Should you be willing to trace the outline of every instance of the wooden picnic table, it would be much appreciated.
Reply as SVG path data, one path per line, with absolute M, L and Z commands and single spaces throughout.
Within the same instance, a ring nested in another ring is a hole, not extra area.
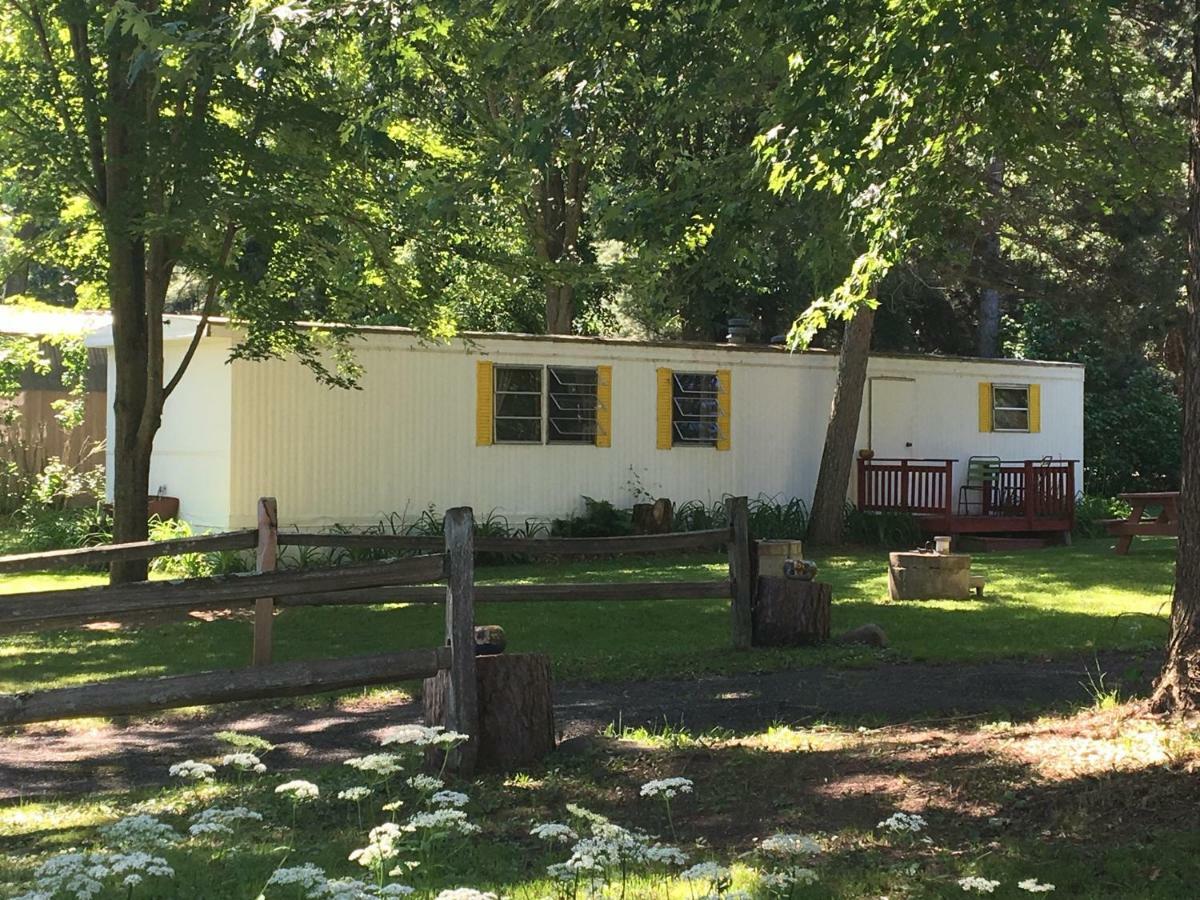
M 1105 524 L 1108 534 L 1119 537 L 1114 551 L 1120 556 L 1128 553 L 1134 536 L 1141 535 L 1149 536 L 1155 535 L 1178 536 L 1178 490 L 1164 492 L 1124 493 L 1117 495 L 1131 505 L 1130 514 L 1124 519 L 1107 520 Z M 1160 506 L 1160 513 L 1155 517 L 1144 517 L 1146 507 Z

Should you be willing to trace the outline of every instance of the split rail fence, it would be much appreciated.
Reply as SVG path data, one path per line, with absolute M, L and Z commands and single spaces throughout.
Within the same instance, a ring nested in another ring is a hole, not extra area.
M 256 551 L 255 573 L 0 595 L 0 633 L 30 632 L 100 621 L 135 619 L 150 614 L 221 609 L 254 604 L 252 665 L 245 668 L 149 678 L 112 680 L 58 689 L 0 695 L 0 726 L 76 717 L 123 715 L 184 706 L 300 695 L 427 677 L 449 669 L 451 686 L 448 727 L 472 734 L 477 717 L 474 647 L 474 602 L 730 599 L 732 642 L 737 649 L 750 647 L 753 580 L 746 497 L 727 499 L 729 527 L 693 532 L 606 538 L 519 538 L 475 536 L 472 509 L 463 507 L 446 512 L 443 537 L 379 534 L 279 532 L 276 500 L 264 497 L 258 504 L 258 528 L 155 542 L 127 543 L 0 558 L 0 574 L 70 568 L 216 551 Z M 445 603 L 445 646 L 366 656 L 272 663 L 272 624 L 276 608 L 390 603 Z M 475 586 L 474 553 L 489 552 L 547 557 L 643 555 L 708 549 L 728 547 L 729 578 L 707 580 Z M 358 565 L 278 571 L 279 550 L 285 547 L 368 549 L 416 555 Z

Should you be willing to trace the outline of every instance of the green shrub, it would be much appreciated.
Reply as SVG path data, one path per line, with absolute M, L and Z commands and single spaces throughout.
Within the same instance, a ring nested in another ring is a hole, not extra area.
M 916 517 L 908 513 L 896 512 L 863 512 L 847 502 L 845 509 L 844 537 L 847 542 L 868 546 L 878 546 L 891 549 L 910 549 L 918 546 L 926 541 Z
M 549 532 L 552 537 L 570 537 L 577 538 L 618 536 L 633 534 L 632 511 L 620 509 L 610 502 L 583 496 L 585 507 L 583 514 L 553 520 Z
M 1088 538 L 1103 537 L 1106 533 L 1102 520 L 1109 519 L 1126 518 L 1132 509 L 1127 502 L 1119 499 L 1081 494 L 1076 498 L 1075 523 L 1073 533 L 1079 537 Z
M 249 554 L 237 551 L 220 551 L 205 553 L 190 553 L 154 558 L 150 564 L 151 571 L 177 578 L 199 578 L 250 571 L 253 567 Z M 163 520 L 155 516 L 150 519 L 149 536 L 151 541 L 163 541 L 194 536 L 195 532 L 190 524 L 182 520 L 171 519 Z
M 16 515 L 14 519 L 18 527 L 17 546 L 24 552 L 44 552 L 110 543 L 112 539 L 112 522 L 105 506 L 101 502 L 94 505 L 81 508 L 61 508 L 26 505 Z

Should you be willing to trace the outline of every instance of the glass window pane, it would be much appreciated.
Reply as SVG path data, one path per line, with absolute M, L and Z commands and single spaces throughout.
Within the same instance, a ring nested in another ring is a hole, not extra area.
M 495 423 L 496 440 L 502 442 L 522 442 L 541 443 L 541 420 L 517 419 L 502 419 L 498 418 Z
M 996 387 L 993 391 L 993 397 L 994 407 L 998 409 L 1026 409 L 1028 404 L 1028 392 L 1026 388 Z
M 718 432 L 717 419 L 719 408 L 719 383 L 715 373 L 675 373 L 673 377 L 672 410 L 673 442 L 679 444 L 716 445 Z
M 498 393 L 511 391 L 541 393 L 541 377 L 542 373 L 540 368 L 509 367 L 495 367 L 495 389 Z
M 550 367 L 548 371 L 548 440 L 552 442 L 583 443 L 594 443 L 596 434 L 597 376 L 595 369 L 556 367 Z
M 994 429 L 1001 430 L 1028 431 L 1028 410 L 1007 410 L 997 409 L 994 413 Z
M 496 417 L 519 417 L 540 418 L 541 402 L 540 396 L 535 394 L 498 394 L 496 396 Z

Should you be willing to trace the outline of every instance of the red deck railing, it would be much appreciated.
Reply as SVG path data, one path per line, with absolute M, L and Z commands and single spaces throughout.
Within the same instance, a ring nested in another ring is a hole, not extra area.
M 1073 521 L 1075 496 L 1075 460 L 1037 460 L 1003 461 L 997 464 L 981 488 L 971 494 L 968 515 L 997 518 L 1035 520 L 1049 519 Z M 958 515 L 957 495 L 953 475 L 955 459 L 884 459 L 858 460 L 858 506 L 860 510 L 875 512 L 903 512 L 918 515 Z
M 953 467 L 955 461 L 947 459 L 876 459 L 866 460 L 859 458 L 858 463 L 858 506 L 860 510 L 879 512 L 906 512 L 916 514 L 949 514 L 953 511 L 954 493 Z

